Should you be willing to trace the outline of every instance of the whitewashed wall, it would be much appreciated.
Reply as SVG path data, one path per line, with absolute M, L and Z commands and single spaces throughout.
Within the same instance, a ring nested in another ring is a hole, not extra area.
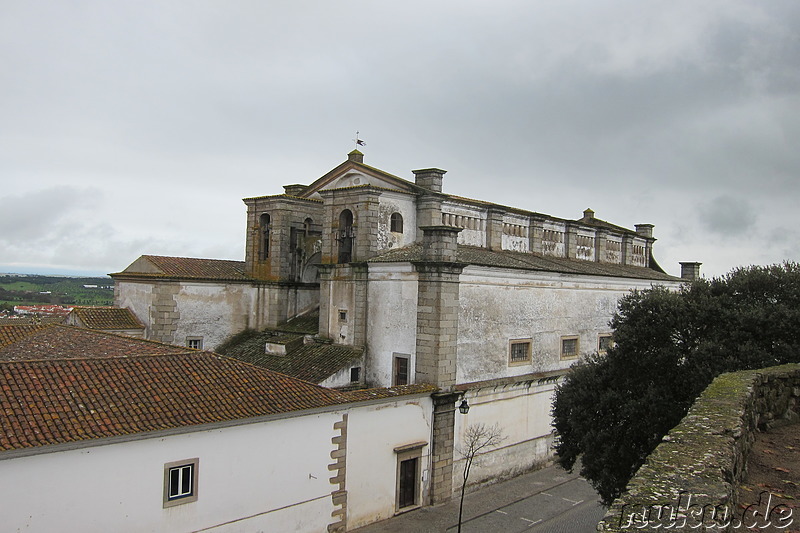
M 429 443 L 421 451 L 421 476 L 419 488 L 423 502 L 428 489 L 430 458 L 430 442 L 432 427 L 432 401 L 429 395 L 421 398 L 396 400 L 350 410 L 348 426 L 347 473 L 348 507 L 348 530 L 391 517 L 395 514 L 397 474 L 397 455 L 393 450 L 400 446 L 421 442 Z
M 413 382 L 415 363 L 416 341 L 417 294 L 418 290 L 417 275 L 411 264 L 401 264 L 383 265 L 375 263 L 370 265 L 368 287 L 366 379 L 373 386 L 391 386 L 393 353 L 409 354 L 409 380 Z
M 50 532 L 54 531 L 109 532 L 177 532 L 203 530 L 221 532 L 323 531 L 331 519 L 332 504 L 329 465 L 334 423 L 342 417 L 337 413 L 328 413 L 206 431 L 4 460 L 0 460 L 0 502 L 3 531 Z M 163 509 L 164 463 L 199 457 L 198 501 Z
M 379 223 L 377 237 L 377 250 L 381 251 L 394 248 L 399 248 L 411 243 L 415 240 L 417 227 L 416 222 L 416 209 L 414 198 L 406 194 L 401 194 L 385 192 L 379 198 Z M 398 212 L 403 218 L 403 233 L 390 232 L 390 214 Z
M 579 335 L 579 349 L 582 357 L 597 350 L 598 334 L 610 332 L 609 322 L 615 312 L 618 300 L 632 289 L 650 288 L 652 281 L 623 278 L 596 277 L 493 269 L 470 266 L 461 274 L 457 376 L 457 383 L 467 383 L 567 368 L 576 360 L 560 358 L 561 336 Z M 509 341 L 515 339 L 532 339 L 532 358 L 529 364 L 509 366 Z M 678 287 L 679 283 L 667 284 Z
M 543 464 L 551 458 L 552 432 L 550 411 L 555 384 L 551 382 L 539 383 L 534 380 L 507 385 L 468 390 L 465 397 L 471 407 L 466 416 L 456 412 L 453 483 L 454 490 L 459 491 L 462 484 L 465 462 L 463 454 L 465 432 L 470 425 L 483 424 L 488 427 L 497 427 L 503 439 L 499 446 L 491 449 L 477 457 L 470 472 L 468 486 L 513 477 Z

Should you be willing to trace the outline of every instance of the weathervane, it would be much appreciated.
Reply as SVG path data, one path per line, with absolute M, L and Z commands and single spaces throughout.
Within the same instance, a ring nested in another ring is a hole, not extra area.
M 366 144 L 364 141 L 359 138 L 359 133 L 357 130 L 355 139 L 353 139 L 356 145 L 356 149 L 360 146 L 365 146 Z

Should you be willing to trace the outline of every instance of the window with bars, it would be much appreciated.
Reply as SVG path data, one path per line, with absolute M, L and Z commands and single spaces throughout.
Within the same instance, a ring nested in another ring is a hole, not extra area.
M 561 338 L 561 358 L 574 358 L 578 357 L 579 353 L 579 336 L 566 336 Z
M 512 365 L 529 363 L 531 360 L 531 339 L 518 339 L 509 341 L 509 364 Z

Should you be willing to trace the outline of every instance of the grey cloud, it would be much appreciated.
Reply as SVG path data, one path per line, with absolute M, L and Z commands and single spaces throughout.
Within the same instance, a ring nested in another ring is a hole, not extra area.
M 756 213 L 752 206 L 745 200 L 731 196 L 725 195 L 715 198 L 699 207 L 699 216 L 701 221 L 706 230 L 722 236 L 729 237 L 744 235 L 752 231 L 756 221 Z

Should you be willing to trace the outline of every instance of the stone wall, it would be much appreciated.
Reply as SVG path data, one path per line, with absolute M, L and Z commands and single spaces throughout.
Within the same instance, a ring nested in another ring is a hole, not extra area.
M 599 525 L 597 530 L 610 532 L 633 531 L 732 531 L 740 527 L 743 510 L 736 499 L 736 489 L 746 472 L 746 461 L 757 431 L 781 424 L 798 421 L 800 410 L 800 365 L 793 364 L 756 370 L 724 374 L 714 380 L 690 409 L 686 417 L 667 435 L 629 483 L 627 492 L 615 501 Z

